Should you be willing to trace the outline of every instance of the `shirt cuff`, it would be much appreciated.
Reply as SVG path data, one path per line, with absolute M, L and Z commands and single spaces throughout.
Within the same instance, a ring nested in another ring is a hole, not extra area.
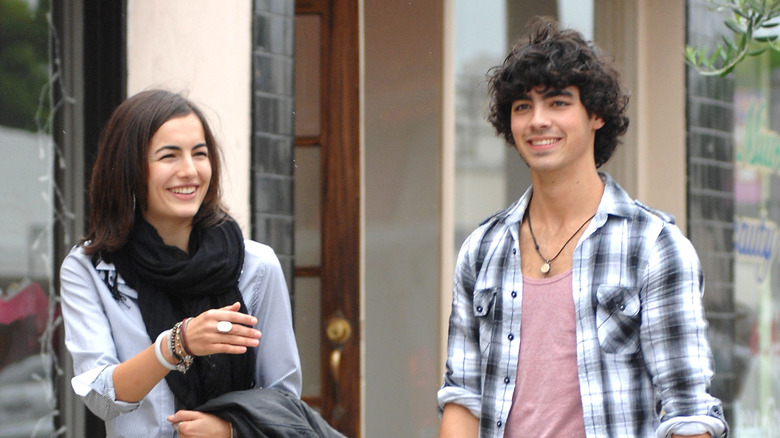
M 122 414 L 134 411 L 140 406 L 140 402 L 129 402 L 117 401 L 113 384 L 112 376 L 115 365 L 107 365 L 100 367 L 94 368 L 72 378 L 71 384 L 75 394 L 82 398 L 89 409 L 97 416 L 105 421 L 116 417 Z
M 441 416 L 445 405 L 449 403 L 457 404 L 466 407 L 478 420 L 481 416 L 481 402 L 482 404 L 481 396 L 472 394 L 467 392 L 461 388 L 450 386 L 445 386 L 440 389 L 437 395 L 439 416 Z
M 673 434 L 677 434 L 685 436 L 695 435 L 705 433 L 709 433 L 711 437 L 720 437 L 724 432 L 726 426 L 722 421 L 716 418 L 702 415 L 703 416 L 696 416 L 676 417 L 662 423 L 657 431 L 656 438 L 670 438 Z

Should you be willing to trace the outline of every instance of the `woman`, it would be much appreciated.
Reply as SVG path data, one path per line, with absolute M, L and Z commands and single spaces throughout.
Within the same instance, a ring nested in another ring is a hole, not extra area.
M 89 229 L 85 239 L 68 254 L 61 268 L 61 292 L 67 347 L 73 358 L 75 374 L 71 384 L 90 409 L 106 422 L 107 436 L 191 436 L 230 437 L 234 431 L 229 421 L 194 409 L 220 396 L 253 388 L 275 388 L 299 397 L 301 381 L 300 364 L 291 321 L 290 303 L 281 268 L 272 248 L 242 238 L 241 230 L 220 203 L 220 150 L 202 112 L 183 96 L 160 90 L 148 90 L 129 98 L 113 112 L 101 139 L 90 186 Z

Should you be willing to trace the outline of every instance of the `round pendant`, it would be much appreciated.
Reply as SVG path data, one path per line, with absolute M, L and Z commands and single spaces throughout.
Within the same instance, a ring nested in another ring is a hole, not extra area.
M 545 262 L 541 267 L 540 269 L 543 274 L 547 274 L 550 270 L 550 264 L 547 262 Z

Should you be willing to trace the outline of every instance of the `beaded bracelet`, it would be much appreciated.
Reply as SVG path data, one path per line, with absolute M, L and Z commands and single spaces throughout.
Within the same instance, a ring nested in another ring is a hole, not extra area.
M 189 356 L 194 356 L 194 355 L 191 351 L 188 346 L 186 335 L 186 330 L 189 322 L 191 318 L 186 318 L 182 321 L 181 332 L 181 339 L 182 347 L 184 351 L 185 354 Z
M 183 358 L 178 354 L 177 353 L 175 347 L 175 341 L 176 333 L 179 327 L 175 325 L 172 330 L 172 334 L 169 338 L 168 346 L 169 352 L 176 360 L 178 363 L 182 362 Z
M 158 361 L 161 365 L 170 370 L 178 370 L 177 366 L 172 364 L 163 357 L 161 346 L 163 340 L 165 336 L 170 334 L 172 330 L 168 330 L 160 333 L 157 338 L 154 345 L 155 354 Z
M 188 355 L 177 348 L 178 345 L 182 345 L 181 338 L 181 328 L 182 322 L 177 322 L 172 329 L 173 333 L 169 344 L 172 354 L 179 360 L 176 366 L 178 371 L 185 373 L 193 363 L 193 359 L 192 355 Z

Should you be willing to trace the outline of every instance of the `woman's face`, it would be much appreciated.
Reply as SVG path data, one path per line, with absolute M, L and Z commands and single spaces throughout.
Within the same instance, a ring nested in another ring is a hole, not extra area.
M 151 138 L 148 149 L 148 193 L 147 208 L 144 214 L 145 219 L 156 228 L 161 235 L 167 232 L 181 231 L 181 227 L 190 227 L 194 216 L 198 211 L 209 188 L 212 173 L 211 162 L 202 124 L 194 113 L 170 119 L 164 123 Z

